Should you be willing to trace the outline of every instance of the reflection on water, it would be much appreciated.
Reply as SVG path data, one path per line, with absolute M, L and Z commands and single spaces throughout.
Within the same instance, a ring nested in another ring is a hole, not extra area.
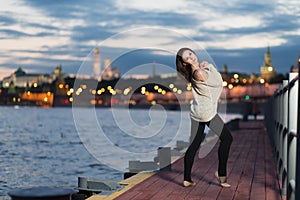
M 123 178 L 123 172 L 108 167 L 97 160 L 87 151 L 80 140 L 75 127 L 71 108 L 54 108 L 50 109 L 36 108 L 23 108 L 15 109 L 12 107 L 0 107 L 0 186 L 0 196 L 5 194 L 10 190 L 18 187 L 39 186 L 43 185 L 52 186 L 66 186 L 77 187 L 77 176 L 90 176 L 101 179 L 108 179 L 118 181 Z M 136 146 L 128 140 L 126 142 L 120 141 L 118 136 L 115 132 L 119 131 L 113 121 L 110 109 L 96 109 L 98 119 L 106 132 L 110 133 L 111 140 L 128 147 Z M 149 118 L 148 111 L 144 110 L 135 110 L 131 118 L 140 126 L 147 125 Z M 121 158 L 117 155 L 109 155 L 111 160 L 117 161 Z M 109 148 L 99 145 L 99 150 L 104 149 L 109 154 Z M 174 118 L 178 115 L 175 111 Z M 86 126 L 88 129 L 93 127 Z
M 10 190 L 19 187 L 42 186 L 64 186 L 77 187 L 77 176 L 92 177 L 99 179 L 119 181 L 123 178 L 123 171 L 119 171 L 111 168 L 103 164 L 88 152 L 83 144 L 88 141 L 81 141 L 75 127 L 75 123 L 73 117 L 72 109 L 68 108 L 53 108 L 49 109 L 39 108 L 26 108 L 0 107 L 0 192 L 0 196 L 4 196 Z M 190 124 L 188 111 L 181 112 L 175 111 L 163 111 L 167 113 L 166 126 L 162 129 L 166 134 L 151 143 L 143 143 L 144 149 L 153 149 L 158 147 L 160 142 L 165 144 L 177 133 L 177 140 L 189 141 L 189 128 Z M 122 131 L 114 121 L 114 117 L 111 109 L 96 109 L 96 115 L 100 125 L 113 143 L 121 148 L 129 149 L 134 148 L 141 148 L 141 144 L 137 144 L 138 140 L 132 140 L 126 136 L 120 137 Z M 138 126 L 145 127 L 151 123 L 148 110 L 130 110 L 131 120 Z M 127 160 L 121 155 L 114 155 L 107 146 L 102 146 L 100 142 L 96 147 L 100 152 L 104 152 L 109 156 L 111 161 L 118 163 L 122 159 Z M 86 131 L 88 132 L 94 129 L 90 124 L 85 124 Z M 126 114 L 124 110 L 120 110 L 118 113 L 121 117 Z M 183 122 L 180 131 L 178 127 L 182 116 Z M 132 137 L 137 134 L 136 130 L 132 130 Z M 128 128 L 133 124 L 128 124 Z M 88 119 L 89 115 L 84 117 Z

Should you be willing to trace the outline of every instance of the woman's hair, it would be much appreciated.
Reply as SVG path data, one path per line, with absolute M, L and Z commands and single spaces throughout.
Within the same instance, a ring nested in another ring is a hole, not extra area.
M 195 55 L 195 52 L 189 48 L 184 47 L 184 48 L 179 49 L 178 53 L 177 51 L 176 60 L 176 68 L 179 73 L 187 80 L 185 81 L 191 82 L 192 76 L 192 72 L 190 64 L 185 63 L 183 60 L 182 55 L 184 51 L 189 50 L 193 52 Z

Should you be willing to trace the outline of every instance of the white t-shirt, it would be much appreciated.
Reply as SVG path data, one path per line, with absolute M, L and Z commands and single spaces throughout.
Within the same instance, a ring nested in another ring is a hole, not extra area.
M 193 77 L 192 80 L 192 91 L 194 99 L 191 105 L 191 112 L 190 114 L 192 119 L 202 122 L 207 122 L 211 120 L 217 113 L 218 100 L 221 94 L 223 87 L 223 81 L 221 75 L 217 70 L 212 64 L 209 64 L 208 67 L 207 71 L 208 75 L 208 79 L 204 82 L 200 81 L 196 81 Z

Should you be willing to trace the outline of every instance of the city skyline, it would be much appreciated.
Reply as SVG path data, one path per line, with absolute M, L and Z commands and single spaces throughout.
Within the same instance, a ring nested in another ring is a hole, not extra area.
M 287 73 L 292 65 L 296 65 L 300 52 L 299 44 L 300 28 L 300 3 L 294 0 L 288 1 L 283 0 L 259 2 L 220 1 L 200 2 L 196 1 L 168 0 L 162 2 L 156 1 L 149 2 L 132 0 L 128 1 L 65 1 L 57 3 L 53 1 L 35 1 L 27 0 L 21 1 L 13 0 L 2 3 L 0 18 L 1 27 L 0 31 L 1 37 L 0 79 L 13 73 L 19 66 L 27 71 L 37 73 L 43 73 L 51 71 L 58 65 L 62 65 L 65 72 L 71 74 L 75 74 L 86 57 L 102 42 L 126 31 L 152 27 L 166 29 L 188 37 L 207 51 L 220 70 L 225 63 L 231 71 L 259 74 L 264 61 L 264 54 L 268 45 L 271 50 L 273 65 L 278 73 Z M 174 49 L 181 47 L 183 43 L 163 34 L 155 37 L 144 38 L 130 32 L 126 35 L 122 35 L 124 42 L 111 42 L 100 48 L 100 52 L 106 54 L 101 58 L 113 58 L 120 49 L 139 48 L 133 44 L 147 40 L 155 47 L 162 44 Z M 117 66 L 122 74 L 126 73 L 131 68 L 142 64 L 154 62 L 174 67 L 174 59 L 175 55 L 153 50 L 143 51 L 128 54 L 126 59 L 113 60 L 112 64 Z

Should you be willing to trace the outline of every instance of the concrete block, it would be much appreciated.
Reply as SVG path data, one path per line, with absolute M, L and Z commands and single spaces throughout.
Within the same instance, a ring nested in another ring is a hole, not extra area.
M 133 173 L 137 173 L 143 171 L 150 171 L 157 170 L 158 168 L 158 166 L 156 162 L 150 161 L 140 162 L 142 161 L 129 161 L 129 172 Z
M 181 155 L 180 151 L 176 149 L 172 149 L 171 151 L 171 155 L 172 157 L 177 156 L 181 156 Z
M 116 182 L 108 180 L 101 180 L 89 177 L 78 177 L 78 189 L 81 191 L 85 191 L 100 192 L 104 190 L 114 190 L 118 188 L 118 184 Z
M 169 147 L 159 147 L 158 150 L 158 154 L 159 166 L 160 170 L 171 170 L 171 148 Z
M 88 179 L 87 186 L 90 189 L 109 190 L 116 190 L 118 188 L 118 184 L 115 182 L 108 180 L 102 180 L 90 179 L 89 181 Z
M 187 142 L 179 140 L 180 141 L 176 141 L 176 149 L 180 151 L 181 150 L 188 147 L 189 146 L 189 142 Z

